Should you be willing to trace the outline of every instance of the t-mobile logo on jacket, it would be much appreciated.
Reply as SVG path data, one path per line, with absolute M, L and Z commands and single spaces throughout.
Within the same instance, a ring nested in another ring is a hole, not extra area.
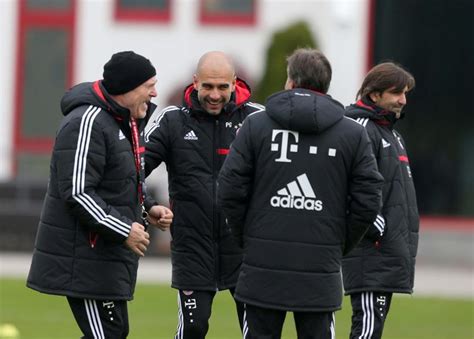
M 298 151 L 298 146 L 297 144 L 299 140 L 299 133 L 294 131 L 286 130 L 274 129 L 272 132 L 272 136 L 271 151 L 276 152 L 280 151 L 280 157 L 275 160 L 277 162 L 291 162 L 291 159 L 288 159 L 288 145 L 289 147 L 289 152 L 294 153 Z M 295 140 L 295 144 L 290 144 L 290 137 Z M 275 142 L 281 134 L 281 143 Z
M 277 195 L 271 197 L 270 202 L 272 207 L 299 209 L 303 209 L 313 211 L 321 211 L 323 208 L 323 203 L 321 200 L 317 200 L 313 189 L 305 173 L 296 177 L 296 180 L 290 182 L 283 188 L 277 191 Z

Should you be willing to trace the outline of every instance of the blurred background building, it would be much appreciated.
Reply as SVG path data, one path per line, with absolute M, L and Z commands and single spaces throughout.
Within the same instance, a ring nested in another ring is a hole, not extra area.
M 0 251 L 13 250 L 31 251 L 49 171 L 49 161 L 56 129 L 61 118 L 59 102 L 65 90 L 76 83 L 101 79 L 103 64 L 117 51 L 132 50 L 149 58 L 158 70 L 158 98 L 154 100 L 159 109 L 180 101 L 181 92 L 191 80 L 197 60 L 207 50 L 222 50 L 233 56 L 237 63 L 238 75 L 247 80 L 255 91 L 255 100 L 263 103 L 267 93 L 284 88 L 285 58 L 296 47 L 316 46 L 326 54 L 333 67 L 333 78 L 329 94 L 345 105 L 352 103 L 366 71 L 380 61 L 393 60 L 405 66 L 416 77 L 417 87 L 409 94 L 405 121 L 398 126 L 409 146 L 410 161 L 417 191 L 420 211 L 423 217 L 419 261 L 438 263 L 438 259 L 473 267 L 474 197 L 474 110 L 471 101 L 474 90 L 474 2 L 470 0 L 0 0 L 0 136 Z M 162 202 L 167 202 L 166 170 L 160 167 L 149 178 L 149 187 Z M 156 253 L 166 253 L 167 239 L 161 235 L 158 247 Z

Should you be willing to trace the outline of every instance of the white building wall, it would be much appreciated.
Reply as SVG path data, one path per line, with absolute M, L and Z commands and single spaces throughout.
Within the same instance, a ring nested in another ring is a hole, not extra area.
M 320 48 L 326 55 L 333 66 L 333 78 L 329 94 L 346 105 L 352 102 L 365 70 L 368 0 L 258 0 L 257 21 L 256 26 L 200 26 L 198 10 L 199 0 L 172 0 L 172 20 L 168 23 L 140 23 L 115 21 L 113 14 L 113 0 L 77 0 L 76 54 L 74 72 L 74 82 L 91 81 L 101 78 L 103 65 L 113 53 L 123 50 L 132 50 L 149 58 L 158 70 L 158 98 L 154 100 L 160 110 L 166 105 L 166 100 L 173 91 L 190 83 L 197 61 L 202 54 L 210 50 L 223 50 L 233 56 L 236 61 L 256 83 L 261 79 L 265 64 L 265 56 L 273 33 L 298 20 L 307 20 Z M 12 148 L 11 127 L 13 123 L 12 110 L 16 26 L 16 0 L 0 0 L 0 37 L 3 45 L 0 51 L 0 98 L 3 122 L 0 126 L 0 180 L 10 177 L 9 154 Z
M 16 45 L 15 41 L 17 26 L 17 8 L 15 5 L 15 0 L 0 0 L 0 95 L 0 117 L 1 121 L 0 126 L 0 180 L 4 180 L 10 177 L 12 169 L 11 164 L 13 146 L 13 126 L 14 122 L 13 117 L 14 76 Z
M 188 0 L 173 0 L 172 19 L 169 24 L 151 23 L 127 23 L 115 21 L 113 17 L 113 0 L 83 0 L 79 7 L 77 47 L 77 65 L 76 82 L 86 81 L 100 77 L 103 65 L 114 52 L 122 50 L 133 50 L 150 58 L 158 70 L 158 97 L 155 101 L 161 109 L 172 89 L 190 83 L 196 62 L 203 53 L 210 50 L 223 50 L 232 55 L 257 82 L 261 77 L 265 62 L 264 58 L 273 32 L 301 19 L 305 20 L 309 23 L 320 48 L 328 57 L 333 67 L 334 76 L 330 92 L 337 99 L 347 105 L 352 101 L 364 70 L 365 60 L 367 0 L 258 0 L 258 22 L 256 26 L 201 26 L 198 20 L 198 1 Z

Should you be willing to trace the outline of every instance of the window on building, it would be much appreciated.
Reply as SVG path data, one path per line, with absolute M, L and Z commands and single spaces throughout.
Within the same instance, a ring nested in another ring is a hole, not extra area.
M 40 10 L 67 10 L 71 8 L 71 0 L 27 0 L 26 2 L 27 6 L 27 10 L 31 11 Z
M 56 130 L 59 122 L 62 117 L 59 107 L 60 100 L 66 89 L 72 85 L 73 46 L 75 19 L 75 0 L 29 0 L 18 2 L 19 24 L 18 28 L 15 87 L 15 94 L 14 163 L 14 172 L 17 177 L 34 178 L 44 178 L 49 173 L 49 160 Z
M 22 102 L 23 111 L 22 114 L 22 124 L 21 128 L 23 136 L 27 138 L 40 138 L 46 136 L 53 136 L 61 117 L 58 110 L 58 103 L 67 85 L 66 73 L 67 51 L 67 33 L 60 29 L 40 28 L 33 28 L 26 31 Z M 41 58 L 37 57 L 41 54 Z
M 171 11 L 170 6 L 171 0 L 115 0 L 115 9 L 114 7 L 115 18 L 120 21 L 133 21 L 137 22 L 142 21 L 169 22 L 171 18 Z
M 256 22 L 256 0 L 200 0 L 200 20 L 202 24 L 209 25 L 254 25 Z

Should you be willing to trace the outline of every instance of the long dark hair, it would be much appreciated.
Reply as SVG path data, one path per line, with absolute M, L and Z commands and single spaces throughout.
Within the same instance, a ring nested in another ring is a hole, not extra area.
M 393 93 L 401 93 L 406 86 L 409 92 L 415 85 L 415 80 L 412 74 L 405 70 L 403 67 L 392 62 L 384 62 L 373 67 L 367 74 L 357 94 L 356 99 L 363 98 L 372 93 L 382 93 L 390 88 Z

